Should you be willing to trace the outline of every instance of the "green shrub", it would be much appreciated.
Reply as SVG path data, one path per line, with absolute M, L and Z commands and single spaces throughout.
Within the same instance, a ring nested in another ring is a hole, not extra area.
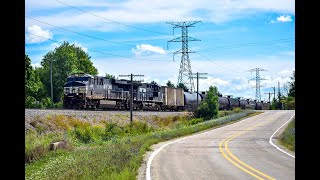
M 75 135 L 77 139 L 84 143 L 89 143 L 93 141 L 93 138 L 91 134 L 90 127 L 88 126 L 82 127 L 76 126 L 74 130 Z
M 54 108 L 59 108 L 59 109 L 63 108 L 63 102 L 58 102 L 54 104 Z
M 198 124 L 199 123 L 204 122 L 204 119 L 202 118 L 195 118 L 191 119 L 188 123 L 190 125 Z
M 153 128 L 149 127 L 145 122 L 140 122 L 136 121 L 131 124 L 126 125 L 125 130 L 126 133 L 130 135 L 134 135 L 141 134 L 153 131 Z
M 238 108 L 234 108 L 232 111 L 235 113 L 239 113 L 243 110 L 241 108 L 237 107 Z
M 109 140 L 115 136 L 118 135 L 118 136 L 123 134 L 125 133 L 124 128 L 118 125 L 117 123 L 112 122 L 110 123 L 106 123 L 105 125 L 105 129 L 103 134 L 103 138 L 101 139 L 105 140 Z
M 209 89 L 208 94 L 204 101 L 201 102 L 199 107 L 195 110 L 195 116 L 199 118 L 203 118 L 205 120 L 209 120 L 213 118 L 217 117 L 218 113 L 219 106 L 218 101 L 218 96 L 214 94 L 215 90 L 214 87 L 210 86 Z
M 284 104 L 285 109 L 290 110 L 294 110 L 295 108 L 295 97 L 292 97 L 290 96 L 286 98 Z
M 47 97 L 41 99 L 41 103 L 44 109 L 45 108 L 51 108 L 52 106 L 51 98 Z

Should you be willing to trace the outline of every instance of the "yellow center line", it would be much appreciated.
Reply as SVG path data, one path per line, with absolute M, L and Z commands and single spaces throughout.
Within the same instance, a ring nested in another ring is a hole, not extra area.
M 251 175 L 255 177 L 260 180 L 262 180 L 264 179 L 254 174 L 241 166 L 228 157 L 224 152 L 222 148 L 222 146 L 221 146 L 224 141 L 225 140 L 221 141 L 219 145 L 219 149 L 223 156 L 229 161 L 242 170 Z
M 266 122 L 261 122 L 252 126 L 249 127 L 240 132 L 234 134 L 222 140 L 219 145 L 219 149 L 222 154 L 226 159 L 239 168 L 249 174 L 255 177 L 260 180 L 263 179 L 252 172 L 251 171 L 253 171 L 262 176 L 266 177 L 266 178 L 271 180 L 275 180 L 275 178 L 273 178 L 265 174 L 250 166 L 243 162 L 234 155 L 232 153 L 228 148 L 228 142 L 232 140 L 232 139 L 241 135 L 256 127 L 266 124 L 269 121 L 264 121 Z M 224 146 L 226 153 L 223 151 L 222 144 L 224 144 Z M 233 158 L 234 160 L 230 159 Z M 252 170 L 250 171 L 248 169 Z M 238 162 L 235 162 L 236 161 Z M 238 164 L 239 163 L 241 164 Z

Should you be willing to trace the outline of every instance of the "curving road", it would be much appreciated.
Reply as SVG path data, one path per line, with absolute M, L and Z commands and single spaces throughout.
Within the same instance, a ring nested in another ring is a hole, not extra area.
M 240 122 L 202 133 L 172 141 L 161 143 L 155 146 L 157 153 L 149 153 L 148 157 L 150 168 L 145 168 L 143 178 L 156 180 L 165 179 L 181 179 L 185 180 L 192 179 L 224 179 L 228 180 L 245 179 L 275 179 L 290 180 L 295 179 L 295 159 L 277 149 L 268 142 L 270 138 L 276 130 L 289 120 L 295 113 L 295 111 L 266 111 L 262 114 L 245 119 Z M 139 179 L 142 179 L 140 175 Z

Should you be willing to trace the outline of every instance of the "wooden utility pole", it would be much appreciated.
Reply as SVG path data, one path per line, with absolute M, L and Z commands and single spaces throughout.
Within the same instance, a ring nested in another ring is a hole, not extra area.
M 133 75 L 132 73 L 129 75 L 119 75 L 119 77 L 130 77 L 131 84 L 130 97 L 130 123 L 132 123 L 133 119 L 132 121 L 133 117 L 133 77 L 142 77 L 145 75 Z
M 265 94 L 269 94 L 269 103 L 271 103 L 270 98 L 271 94 L 275 94 L 271 92 L 267 92 L 269 93 L 263 93 Z
M 196 72 L 198 73 L 193 73 L 193 77 L 191 78 L 197 78 L 197 108 L 199 105 L 199 100 L 198 95 L 199 97 L 199 79 L 207 79 L 207 77 L 199 77 L 199 75 L 207 75 L 207 73 L 202 73 Z

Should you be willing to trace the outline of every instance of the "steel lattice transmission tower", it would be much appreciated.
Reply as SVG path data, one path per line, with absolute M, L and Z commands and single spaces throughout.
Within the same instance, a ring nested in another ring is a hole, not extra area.
M 181 83 L 185 85 L 192 93 L 195 88 L 194 87 L 194 82 L 193 80 L 191 66 L 189 57 L 189 53 L 196 53 L 193 51 L 189 50 L 188 46 L 188 42 L 191 41 L 200 41 L 199 39 L 193 38 L 188 36 L 188 27 L 194 27 L 193 25 L 202 21 L 185 21 L 183 22 L 167 22 L 167 24 L 169 24 L 173 25 L 173 32 L 175 28 L 181 28 L 182 32 L 181 36 L 168 41 L 168 43 L 173 42 L 182 42 L 182 48 L 179 50 L 173 53 L 173 61 L 174 59 L 174 55 L 180 53 L 182 54 L 181 59 L 179 72 L 178 81 L 178 85 Z
M 256 68 L 249 70 L 251 73 L 254 71 L 256 72 L 256 77 L 249 80 L 249 81 L 251 80 L 255 80 L 256 82 L 256 86 L 255 84 L 256 90 L 256 98 L 254 98 L 258 101 L 261 101 L 260 87 L 263 87 L 260 84 L 260 80 L 266 80 L 262 78 L 261 79 L 259 72 L 262 71 L 267 71 L 267 70 L 260 68 Z

